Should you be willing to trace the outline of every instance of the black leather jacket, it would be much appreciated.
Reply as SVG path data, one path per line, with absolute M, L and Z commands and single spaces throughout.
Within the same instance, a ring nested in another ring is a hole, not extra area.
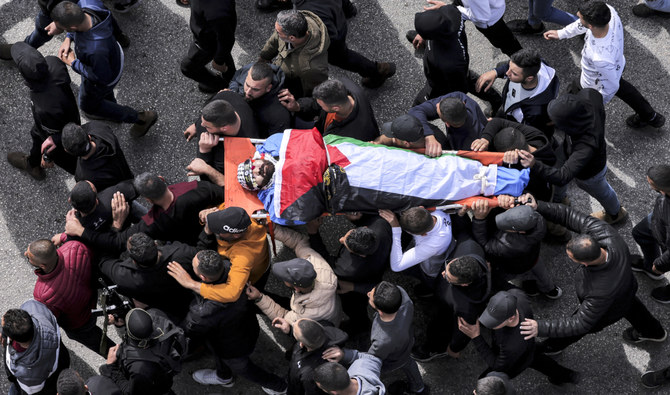
M 537 210 L 548 220 L 565 226 L 571 231 L 592 236 L 607 253 L 607 258 L 604 264 L 593 266 L 580 265 L 575 272 L 575 288 L 580 304 L 572 316 L 548 320 L 538 321 L 539 337 L 562 337 L 575 336 L 596 332 L 617 321 L 625 315 L 637 291 L 637 283 L 632 273 L 628 245 L 613 227 L 602 221 L 560 204 L 539 202 Z

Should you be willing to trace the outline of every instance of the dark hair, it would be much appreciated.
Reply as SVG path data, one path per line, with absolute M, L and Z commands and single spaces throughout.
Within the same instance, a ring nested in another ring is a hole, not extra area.
M 585 22 L 596 27 L 601 28 L 605 26 L 610 22 L 611 18 L 611 13 L 606 3 L 599 1 L 588 1 L 582 3 L 578 10 L 582 17 Z
M 38 263 L 44 263 L 42 264 L 50 263 L 57 259 L 57 249 L 51 240 L 47 239 L 41 239 L 31 242 L 28 248 L 30 252 Z
M 226 281 L 227 279 L 230 264 L 228 260 L 223 258 L 217 251 L 211 250 L 202 250 L 197 253 L 196 256 L 198 260 L 198 270 L 205 276 L 215 281 Z
M 420 235 L 430 231 L 434 225 L 433 218 L 429 211 L 422 207 L 413 207 L 401 213 L 399 220 L 402 229 L 411 234 Z
M 158 248 L 154 240 L 145 233 L 139 232 L 130 236 L 128 240 L 128 253 L 130 257 L 137 265 L 145 267 L 150 267 L 156 264 L 158 256 Z
M 51 12 L 50 16 L 52 20 L 67 28 L 74 26 L 77 26 L 84 22 L 86 16 L 83 10 L 78 4 L 68 1 L 63 1 L 55 6 Z
M 373 302 L 376 308 L 377 309 L 387 314 L 393 314 L 398 311 L 402 303 L 402 294 L 397 286 L 387 281 L 382 281 L 375 287 L 373 297 Z
M 90 140 L 88 134 L 84 131 L 82 127 L 74 123 L 67 123 L 63 129 L 62 134 L 62 143 L 64 150 L 74 156 L 80 157 L 86 155 L 90 149 Z
M 453 126 L 459 126 L 464 124 L 467 116 L 467 110 L 465 105 L 460 98 L 452 97 L 446 97 L 439 102 L 440 118 L 442 121 L 448 123 Z
M 97 194 L 88 181 L 79 181 L 75 185 L 70 193 L 69 200 L 72 207 L 84 214 L 88 214 L 95 208 L 97 199 Z
M 478 259 L 473 256 L 467 255 L 453 259 L 449 265 L 449 273 L 454 277 L 458 278 L 459 284 L 469 284 L 475 281 L 482 276 L 482 268 Z
M 566 250 L 570 252 L 575 260 L 581 262 L 590 262 L 596 260 L 601 254 L 601 247 L 593 237 L 587 234 L 581 234 L 572 238 L 566 245 Z
M 86 390 L 85 383 L 83 379 L 77 371 L 68 368 L 64 370 L 59 374 L 57 382 L 57 389 L 58 395 L 85 395 L 87 391 Z
M 10 309 L 3 315 L 4 323 L 2 326 L 2 334 L 18 342 L 22 343 L 32 341 L 34 334 L 34 329 L 32 319 L 30 315 L 27 311 L 20 309 Z
M 343 105 L 349 102 L 349 92 L 342 82 L 338 80 L 332 79 L 323 82 L 314 88 L 312 95 L 315 100 L 320 100 L 329 106 Z
M 492 376 L 482 378 L 477 381 L 475 390 L 478 395 L 503 395 L 507 394 L 507 389 L 504 380 L 500 377 Z
M 217 127 L 222 127 L 233 124 L 237 122 L 237 115 L 233 106 L 228 101 L 219 99 L 212 101 L 203 107 L 201 111 L 201 115 L 204 120 L 211 123 Z
M 283 11 L 278 12 L 276 22 L 281 28 L 284 34 L 298 38 L 303 38 L 307 34 L 308 28 L 308 22 L 303 14 L 297 10 L 283 10 Z
M 379 241 L 375 232 L 371 229 L 367 227 L 359 227 L 354 229 L 353 229 L 345 241 L 348 248 L 354 253 L 365 256 L 372 254 L 376 251 L 379 245 Z
M 317 367 L 313 372 L 313 378 L 316 383 L 318 383 L 321 388 L 326 391 L 341 391 L 349 387 L 350 378 L 346 368 L 338 363 L 334 362 L 327 362 Z
M 251 76 L 252 80 L 257 81 L 261 81 L 269 78 L 271 83 L 274 75 L 274 72 L 271 65 L 262 61 L 254 63 L 249 71 Z
M 651 166 L 647 171 L 647 176 L 653 183 L 655 187 L 663 191 L 663 192 L 670 193 L 670 165 L 663 164 Z
M 148 172 L 145 172 L 135 177 L 134 185 L 139 194 L 144 197 L 151 200 L 158 200 L 164 196 L 167 190 L 167 185 L 165 181 L 158 176 Z
M 500 152 L 504 152 L 516 149 L 524 150 L 528 150 L 528 144 L 524 135 L 521 131 L 513 127 L 507 127 L 502 129 L 497 133 L 495 135 L 493 139 L 493 147 L 490 148 L 491 151 Z
M 522 74 L 524 78 L 531 76 L 536 76 L 539 71 L 541 67 L 541 58 L 539 54 L 536 50 L 525 48 L 527 49 L 522 49 L 516 52 L 510 57 L 510 61 L 515 63 L 519 67 L 522 69 Z
M 297 340 L 310 350 L 315 350 L 323 346 L 327 339 L 323 326 L 312 319 L 304 318 L 297 321 L 296 324 L 300 331 L 300 336 L 297 336 Z

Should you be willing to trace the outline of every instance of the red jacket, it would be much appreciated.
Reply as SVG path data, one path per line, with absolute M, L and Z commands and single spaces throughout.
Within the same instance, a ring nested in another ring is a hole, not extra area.
M 57 319 L 59 325 L 65 330 L 76 329 L 84 325 L 91 318 L 91 309 L 95 302 L 94 291 L 91 282 L 91 251 L 82 243 L 78 241 L 68 241 L 57 250 L 58 258 L 58 263 L 52 272 L 45 274 L 40 270 L 34 271 L 38 277 L 34 289 L 34 299 L 46 305 Z

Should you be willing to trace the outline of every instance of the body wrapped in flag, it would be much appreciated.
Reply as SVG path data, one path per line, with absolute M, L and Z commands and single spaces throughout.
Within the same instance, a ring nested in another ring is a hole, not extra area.
M 324 138 L 315 130 L 288 130 L 284 133 L 271 136 L 264 144 L 258 147 L 255 160 L 248 160 L 239 166 L 238 179 L 244 188 L 251 189 L 260 188 L 257 194 L 274 222 L 287 225 L 304 223 L 326 212 L 335 213 L 349 211 L 376 211 L 381 208 L 399 211 L 415 206 L 433 207 L 458 201 L 475 196 L 491 196 L 503 194 L 518 196 L 522 193 L 529 180 L 529 170 L 510 169 L 451 154 L 433 158 L 408 150 L 362 142 L 351 138 L 329 135 Z M 268 159 L 261 159 L 261 155 L 275 157 L 273 174 L 268 174 Z

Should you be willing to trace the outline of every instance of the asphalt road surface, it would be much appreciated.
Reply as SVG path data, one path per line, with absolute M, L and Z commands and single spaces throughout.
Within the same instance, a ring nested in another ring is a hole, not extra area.
M 135 140 L 128 135 L 129 125 L 111 124 L 135 173 L 150 171 L 160 173 L 171 183 L 187 180 L 185 167 L 195 155 L 196 141 L 186 143 L 181 132 L 196 119 L 199 110 L 208 97 L 197 90 L 196 84 L 181 75 L 178 65 L 191 39 L 188 23 L 189 10 L 178 7 L 173 0 L 143 0 L 142 4 L 129 13 L 115 16 L 133 42 L 127 50 L 124 75 L 116 89 L 118 101 L 138 109 L 156 109 L 159 114 L 158 122 L 146 137 Z M 31 296 L 35 279 L 22 254 L 29 242 L 62 231 L 67 206 L 67 195 L 74 183 L 73 178 L 60 169 L 50 169 L 46 181 L 36 182 L 1 160 L 0 166 L 0 237 L 0 312 L 18 306 Z M 378 122 L 388 121 L 406 112 L 424 81 L 420 57 L 405 39 L 405 32 L 413 27 L 413 16 L 425 3 L 420 0 L 357 0 L 359 15 L 349 21 L 349 46 L 372 59 L 397 62 L 398 73 L 379 89 L 366 91 L 372 101 Z M 595 335 L 589 335 L 556 358 L 560 363 L 583 372 L 582 383 L 563 389 L 552 385 L 538 373 L 528 370 L 512 381 L 519 393 L 646 393 L 639 381 L 640 374 L 649 368 L 656 369 L 670 364 L 668 341 L 660 344 L 633 346 L 623 343 L 620 334 L 628 326 L 624 320 Z M 608 178 L 630 215 L 630 219 L 618 228 L 633 252 L 638 250 L 630 234 L 632 226 L 649 212 L 655 194 L 645 182 L 645 171 L 651 165 L 670 161 L 666 128 L 659 130 L 630 130 L 623 120 L 633 112 L 622 102 L 614 98 L 607 106 Z M 611 1 L 624 22 L 627 64 L 624 77 L 636 86 L 660 113 L 669 116 L 670 56 L 668 20 L 660 18 L 640 19 L 631 14 L 632 2 Z M 29 149 L 32 120 L 27 90 L 12 62 L 0 61 L 0 121 L 2 156 L 11 151 Z M 485 365 L 470 345 L 458 359 L 440 359 L 420 366 L 434 394 L 469 393 Z M 536 317 L 547 318 L 570 314 L 577 304 L 572 281 L 576 265 L 568 260 L 561 245 L 547 244 L 541 254 L 564 293 L 560 300 L 532 299 Z M 259 14 L 250 0 L 237 2 L 238 26 L 234 53 L 238 67 L 254 61 L 273 28 L 274 14 Z M 546 61 L 558 70 L 564 92 L 568 81 L 578 77 L 582 38 L 549 43 L 540 36 L 520 37 L 521 45 L 538 49 Z M 37 10 L 36 0 L 0 0 L 0 42 L 16 42 L 30 33 Z M 194 369 L 215 366 L 210 356 L 186 364 L 173 389 L 179 394 L 222 393 L 261 394 L 259 386 L 241 379 L 230 389 L 197 385 L 189 375 Z M 287 370 L 282 351 L 291 343 L 284 335 L 267 328 L 267 321 L 260 320 L 264 330 L 252 358 L 264 367 L 283 373 Z M 507 58 L 488 43 L 469 22 L 467 27 L 472 69 L 481 73 Z M 66 338 L 73 360 L 73 366 L 85 376 L 94 375 L 104 359 Z M 637 274 L 640 285 L 638 295 L 666 327 L 670 327 L 666 308 L 648 298 L 651 288 L 664 284 Z M 573 206 L 586 212 L 600 210 L 599 204 L 579 189 L 570 188 Z M 506 21 L 527 15 L 526 0 L 508 3 Z M 334 242 L 346 229 L 346 224 L 335 219 L 327 226 Z M 42 53 L 54 55 L 62 39 L 62 35 L 41 48 Z M 555 6 L 574 13 L 581 2 L 558 0 Z M 358 82 L 360 77 L 332 67 L 332 77 L 347 76 Z M 411 289 L 412 281 L 389 276 Z M 0 391 L 7 392 L 7 380 L 0 380 Z M 74 90 L 79 85 L 79 76 L 72 73 Z M 419 305 L 416 322 L 425 317 Z M 393 374 L 383 378 L 387 384 L 396 379 Z M 351 345 L 363 347 L 365 342 L 358 339 Z M 291 255 L 284 250 L 279 259 Z M 495 86 L 501 90 L 502 83 L 499 79 Z M 420 338 L 424 334 L 419 326 L 417 333 Z

